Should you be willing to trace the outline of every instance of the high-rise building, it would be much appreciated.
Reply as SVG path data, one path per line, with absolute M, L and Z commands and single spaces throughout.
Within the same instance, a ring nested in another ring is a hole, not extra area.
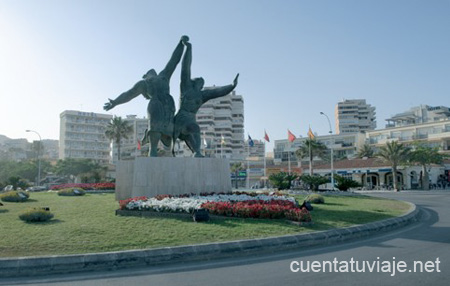
M 197 113 L 196 118 L 201 130 L 202 150 L 207 157 L 220 157 L 238 160 L 243 160 L 246 155 L 246 150 L 244 140 L 244 102 L 242 96 L 236 94 L 234 90 L 232 93 L 222 97 L 210 100 L 203 105 Z M 191 156 L 192 154 L 185 144 L 183 143 L 175 145 L 175 151 L 178 156 Z
M 67 110 L 60 114 L 60 122 L 59 159 L 73 158 L 80 158 L 91 159 L 101 164 L 108 164 L 111 159 L 110 150 L 111 152 L 110 141 L 105 135 L 106 127 L 112 118 L 113 115 Z
M 437 106 L 419 105 L 421 106 L 414 107 L 407 111 L 397 114 L 386 120 L 388 123 L 385 128 L 399 127 L 439 121 L 450 120 L 450 108 L 443 106 Z
M 344 100 L 336 105 L 335 113 L 336 127 L 336 134 L 363 132 L 376 129 L 376 118 L 375 107 L 373 107 L 365 102 L 367 101 L 363 99 L 354 99 L 352 100 Z

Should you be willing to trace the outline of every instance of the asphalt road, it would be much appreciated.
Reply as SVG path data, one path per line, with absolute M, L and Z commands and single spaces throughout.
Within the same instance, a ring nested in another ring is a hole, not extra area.
M 405 200 L 415 203 L 422 210 L 422 216 L 418 222 L 398 230 L 359 241 L 309 249 L 268 255 L 161 266 L 138 269 L 56 276 L 32 278 L 19 278 L 0 281 L 0 285 L 62 285 L 66 286 L 79 285 L 128 285 L 209 285 L 325 285 L 329 286 L 344 285 L 450 285 L 450 192 L 420 192 L 376 193 L 372 195 Z

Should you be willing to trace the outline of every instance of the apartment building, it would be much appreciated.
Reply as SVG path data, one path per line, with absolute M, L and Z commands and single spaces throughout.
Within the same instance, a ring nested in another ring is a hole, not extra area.
M 59 150 L 59 159 L 74 158 L 82 158 L 91 159 L 101 164 L 108 164 L 111 160 L 110 151 L 111 153 L 110 140 L 106 138 L 105 133 L 106 127 L 112 118 L 112 115 L 89 112 L 85 112 L 72 110 L 65 110 L 60 115 L 60 127 Z
M 353 99 L 351 100 L 344 100 L 336 105 L 335 112 L 336 132 L 337 134 L 350 133 L 363 132 L 373 130 L 376 128 L 376 116 L 375 107 L 373 107 L 365 102 L 367 101 L 363 99 Z
M 336 134 L 317 136 L 315 138 L 318 142 L 322 143 L 330 149 L 333 149 L 335 159 L 350 158 L 356 157 L 359 148 L 364 145 L 365 139 L 365 133 L 345 133 L 343 134 Z M 297 164 L 299 163 L 295 154 L 295 151 L 301 147 L 308 138 L 308 137 L 295 138 L 294 142 L 290 142 L 286 139 L 278 140 L 274 140 L 274 162 L 276 165 L 285 164 L 290 161 L 291 164 Z M 307 163 L 308 158 L 303 159 L 304 163 Z M 320 160 L 319 158 L 315 158 L 315 160 Z
M 450 118 L 450 108 L 443 106 L 437 106 L 419 105 L 421 106 L 414 107 L 405 112 L 399 113 L 386 120 L 388 122 L 386 128 L 400 127 L 405 126 L 424 123 L 449 120 Z
M 371 131 L 366 133 L 366 139 L 367 143 L 374 147 L 375 150 L 391 141 L 397 141 L 406 145 L 410 144 L 417 141 L 425 144 L 431 147 L 438 147 L 441 152 L 450 154 L 450 119 L 446 119 L 446 120 L 430 122 L 418 124 L 408 125 Z
M 196 119 L 201 131 L 202 149 L 206 157 L 217 157 L 228 158 L 234 160 L 244 160 L 247 150 L 244 141 L 244 102 L 242 96 L 233 92 L 223 97 L 213 99 L 205 103 L 197 112 Z M 193 156 L 183 141 L 175 146 L 175 151 L 177 156 Z

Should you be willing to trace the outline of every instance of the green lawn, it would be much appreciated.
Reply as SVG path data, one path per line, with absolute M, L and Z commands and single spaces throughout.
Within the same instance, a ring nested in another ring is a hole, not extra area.
M 194 223 L 191 219 L 165 218 L 148 218 L 115 216 L 114 211 L 118 208 L 118 204 L 114 199 L 114 194 L 89 194 L 79 197 L 63 197 L 53 193 L 31 193 L 30 201 L 22 203 L 11 203 L 3 202 L 4 206 L 0 206 L 0 257 L 32 256 L 39 255 L 86 253 L 148 248 L 223 241 L 290 234 L 354 225 L 397 216 L 407 211 L 410 206 L 402 202 L 369 197 L 326 196 L 326 205 L 314 205 L 312 216 L 315 225 L 306 227 L 300 227 L 281 220 L 233 219 L 218 219 L 205 223 Z M 26 223 L 17 218 L 20 212 L 29 207 L 43 207 L 48 206 L 55 216 L 51 221 L 42 223 Z M 299 195 L 299 202 L 304 199 Z

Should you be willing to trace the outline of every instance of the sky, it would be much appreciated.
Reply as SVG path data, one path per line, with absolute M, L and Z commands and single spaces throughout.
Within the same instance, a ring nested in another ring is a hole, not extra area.
M 329 115 L 334 133 L 334 111 L 336 104 L 344 99 L 363 99 L 376 108 L 377 129 L 383 129 L 387 118 L 421 104 L 450 106 L 450 1 L 380 0 L 367 1 L 353 0 L 328 1 L 284 0 L 217 0 L 167 1 L 139 0 L 0 0 L 0 134 L 13 138 L 26 138 L 30 141 L 38 139 L 36 134 L 24 132 L 28 129 L 37 131 L 43 139 L 59 139 L 59 114 L 65 110 L 76 110 L 110 114 L 124 117 L 132 113 L 145 118 L 147 102 L 142 96 L 107 112 L 103 110 L 104 103 L 130 88 L 152 67 L 158 72 L 163 69 L 182 35 L 189 35 L 193 48 L 192 77 L 204 77 L 206 86 L 231 84 L 236 74 L 240 72 L 239 83 L 235 92 L 243 96 L 245 108 L 245 135 L 250 134 L 253 139 L 263 139 L 265 129 L 271 140 L 268 149 L 273 148 L 273 140 L 286 139 L 288 129 L 297 136 L 306 136 L 309 126 L 317 135 L 326 135 L 329 130 L 328 120 L 319 112 Z M 171 78 L 171 93 L 178 107 L 180 66 Z

